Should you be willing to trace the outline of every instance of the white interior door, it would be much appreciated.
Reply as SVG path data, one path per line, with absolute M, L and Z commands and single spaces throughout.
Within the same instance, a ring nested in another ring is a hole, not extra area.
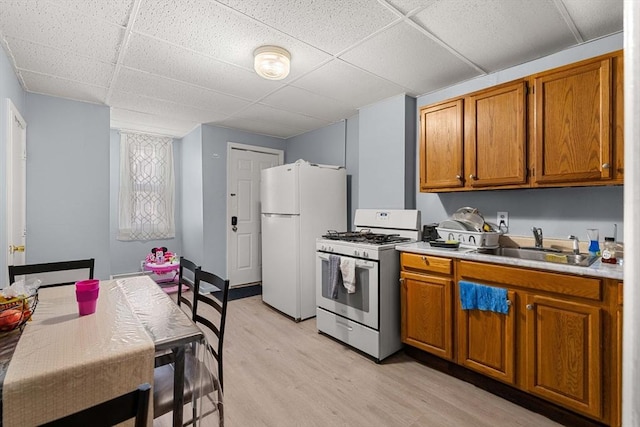
M 26 122 L 11 101 L 7 100 L 8 121 L 7 132 L 7 198 L 8 202 L 7 219 L 7 240 L 9 247 L 7 265 L 20 265 L 25 264 L 26 256 Z
M 230 143 L 228 153 L 227 241 L 228 275 L 231 286 L 237 286 L 261 281 L 261 251 L 260 184 L 261 170 L 267 168 L 281 164 L 283 157 L 283 152 L 279 150 L 273 150 Z

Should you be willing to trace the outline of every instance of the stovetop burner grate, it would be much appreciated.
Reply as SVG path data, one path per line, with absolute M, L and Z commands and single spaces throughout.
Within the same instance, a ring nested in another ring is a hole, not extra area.
M 403 242 L 411 240 L 410 238 L 402 237 L 398 234 L 391 234 L 373 233 L 369 230 L 364 230 L 352 232 L 340 232 L 333 230 L 329 230 L 326 234 L 321 237 L 331 240 L 351 242 L 359 242 L 373 244 L 383 244 Z

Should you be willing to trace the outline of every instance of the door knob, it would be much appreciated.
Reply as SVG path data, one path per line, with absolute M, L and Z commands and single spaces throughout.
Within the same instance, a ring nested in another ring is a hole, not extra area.
M 15 246 L 17 245 L 9 245 L 9 253 L 11 254 L 15 252 L 25 252 L 25 246 L 23 245 Z

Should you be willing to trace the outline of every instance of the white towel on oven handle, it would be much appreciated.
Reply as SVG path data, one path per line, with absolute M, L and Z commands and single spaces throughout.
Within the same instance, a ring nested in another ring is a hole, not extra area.
M 340 268 L 342 275 L 343 284 L 346 289 L 348 293 L 355 293 L 356 289 L 356 260 L 352 258 L 345 257 L 341 257 L 340 264 Z

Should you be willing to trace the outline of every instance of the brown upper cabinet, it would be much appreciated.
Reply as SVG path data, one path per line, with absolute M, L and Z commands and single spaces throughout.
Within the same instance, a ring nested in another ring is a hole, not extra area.
M 464 186 L 463 175 L 463 146 L 464 142 L 463 135 L 463 99 L 458 99 L 422 108 L 420 114 L 421 137 L 420 148 L 420 181 L 421 191 L 458 188 Z
M 526 159 L 527 148 L 526 141 L 526 82 L 519 81 L 492 88 L 469 96 L 465 98 L 465 168 L 468 187 L 477 188 L 491 186 L 523 185 L 527 180 Z
M 534 180 L 536 185 L 559 182 L 574 183 L 589 182 L 613 179 L 612 124 L 610 116 L 612 103 L 612 66 L 610 57 L 599 60 L 570 66 L 534 77 L 534 121 L 533 125 L 535 158 Z
M 483 189 L 623 184 L 623 56 L 620 50 L 614 53 L 536 74 L 520 80 L 493 87 L 452 100 L 421 108 L 420 121 L 420 189 L 424 192 L 433 192 Z
M 421 191 L 454 191 L 458 189 L 467 189 L 509 185 L 520 185 L 526 182 L 526 85 L 523 80 L 488 89 L 463 98 L 445 102 L 423 108 L 420 115 L 421 122 L 420 175 Z

